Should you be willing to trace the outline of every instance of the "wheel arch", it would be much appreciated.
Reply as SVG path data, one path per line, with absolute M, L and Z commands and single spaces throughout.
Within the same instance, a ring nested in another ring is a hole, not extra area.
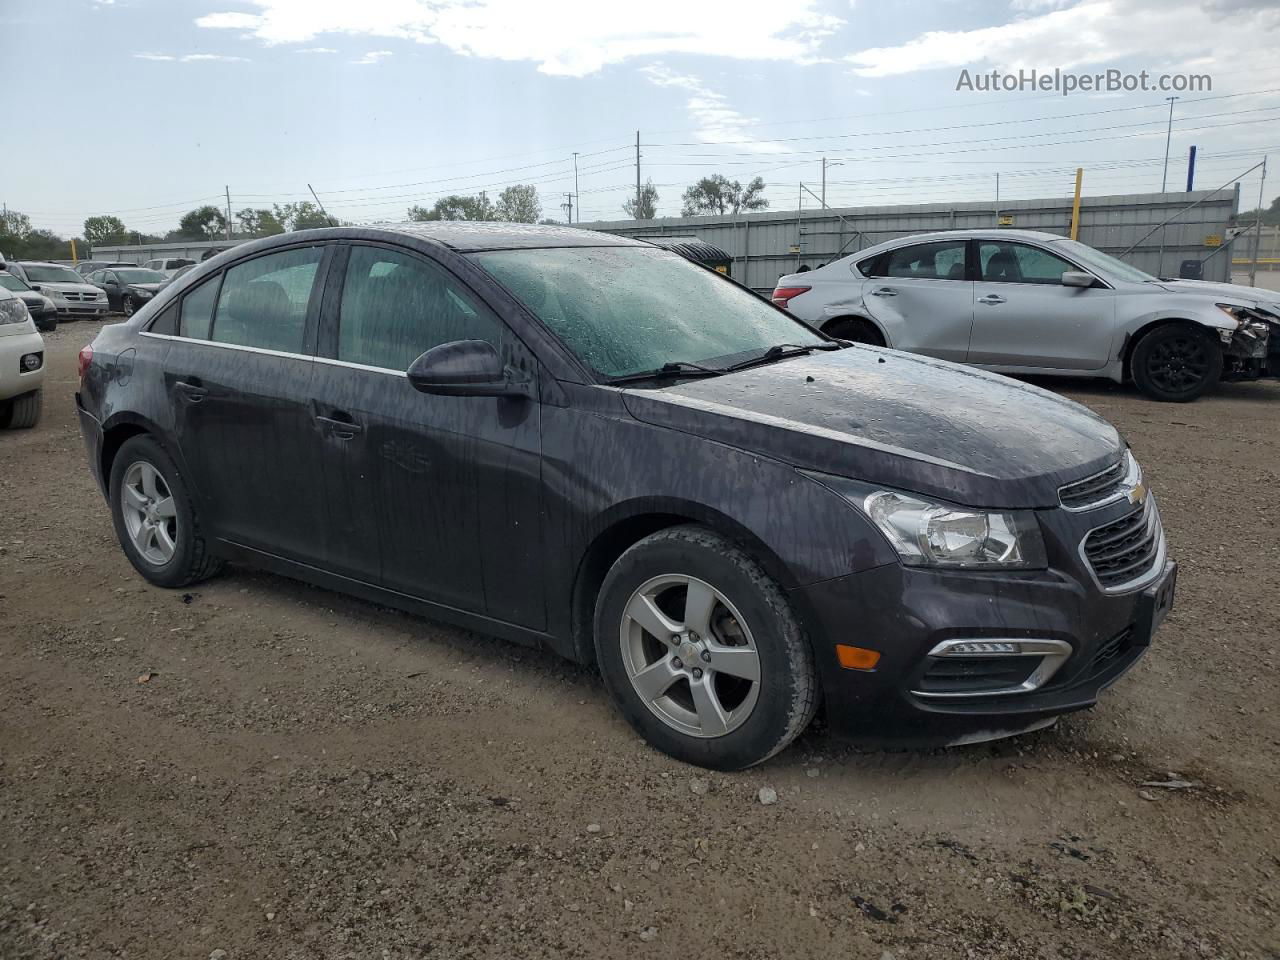
M 887 333 L 880 323 L 868 315 L 863 314 L 847 313 L 825 319 L 818 328 L 827 336 L 834 336 L 832 330 L 838 325 L 845 322 L 855 322 L 866 323 L 876 331 L 880 338 L 883 346 L 891 346 Z
M 586 665 L 593 665 L 595 661 L 593 630 L 596 600 L 605 577 L 619 557 L 630 547 L 659 530 L 686 524 L 700 525 L 736 543 L 749 553 L 784 590 L 794 585 L 785 565 L 773 550 L 746 527 L 716 509 L 700 503 L 671 498 L 646 498 L 616 505 L 600 518 L 579 560 L 572 585 L 571 608 L 571 629 L 572 653 L 575 660 Z
M 162 439 L 162 433 L 158 426 L 148 419 L 132 412 L 122 412 L 110 418 L 103 424 L 103 438 L 99 461 L 104 488 L 109 488 L 111 471 L 115 458 L 122 446 L 131 438 L 140 435 L 148 435 L 173 457 L 174 453 Z
M 1167 326 L 1188 325 L 1198 328 L 1217 343 L 1217 338 L 1213 336 L 1217 328 L 1208 326 L 1188 316 L 1164 316 L 1149 320 L 1131 332 L 1127 333 L 1121 347 L 1120 356 L 1122 367 L 1122 376 L 1125 381 L 1132 381 L 1131 361 L 1136 345 L 1148 334 L 1159 328 Z

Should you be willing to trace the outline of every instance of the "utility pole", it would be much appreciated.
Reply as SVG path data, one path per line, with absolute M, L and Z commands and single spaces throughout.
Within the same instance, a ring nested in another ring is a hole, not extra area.
M 565 193 L 566 201 L 565 203 L 561 204 L 561 208 L 567 210 L 567 222 L 572 225 L 573 221 L 574 193 Z
M 231 202 L 229 192 L 229 185 L 224 186 L 226 194 L 226 238 L 229 242 L 232 239 Z
M 1264 155 L 1260 180 L 1259 197 L 1252 248 L 1249 282 L 1250 287 L 1255 285 L 1262 226 L 1262 211 L 1267 159 Z
M 1083 171 L 1083 167 L 1078 167 L 1076 171 L 1072 212 L 1071 220 L 1070 237 L 1072 241 L 1078 240 L 1081 194 Z
M 997 171 L 995 175 L 995 203 L 996 225 L 999 226 L 1000 214 L 1000 183 L 999 172 Z
M 574 197 L 579 199 L 578 166 L 578 152 L 573 152 L 574 166 Z M 580 209 L 578 215 L 579 223 L 580 221 Z M 570 223 L 573 222 L 571 218 Z
M 639 215 L 641 211 L 641 181 L 640 158 L 640 133 L 637 129 L 636 136 L 636 219 L 640 219 Z
M 1196 145 L 1191 145 L 1189 149 L 1187 179 L 1186 192 L 1193 192 L 1195 168 L 1197 148 Z
M 1175 96 L 1164 98 L 1170 103 L 1166 143 L 1166 151 L 1164 161 L 1164 172 L 1162 178 L 1162 186 L 1161 193 L 1165 192 L 1167 185 L 1167 178 L 1169 154 L 1170 149 L 1172 121 L 1175 101 L 1180 98 Z
M 824 210 L 826 209 L 826 181 L 827 159 L 823 154 L 821 164 L 822 171 L 821 182 L 821 203 Z

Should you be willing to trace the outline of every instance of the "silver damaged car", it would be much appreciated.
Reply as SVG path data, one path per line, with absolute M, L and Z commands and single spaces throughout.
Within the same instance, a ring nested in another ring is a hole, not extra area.
M 1280 375 L 1280 293 L 1249 287 L 1199 281 L 1159 279 L 1080 242 L 1049 233 L 996 229 L 925 234 L 884 242 L 814 270 L 780 277 L 772 300 L 832 336 L 970 364 L 1000 373 L 1109 378 L 1117 382 L 1131 381 L 1152 399 L 1175 402 L 1192 401 L 1220 380 Z

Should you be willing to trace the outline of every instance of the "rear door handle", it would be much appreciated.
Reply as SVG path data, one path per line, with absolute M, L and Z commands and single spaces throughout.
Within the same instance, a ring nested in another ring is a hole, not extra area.
M 363 426 L 350 420 L 339 419 L 316 415 L 315 420 L 332 435 L 340 439 L 352 439 L 363 432 Z
M 186 397 L 191 403 L 197 403 L 203 400 L 208 394 L 208 390 L 196 384 L 183 381 L 176 381 L 174 385 L 176 389 Z
M 882 297 L 890 297 L 899 295 L 895 288 L 881 287 L 872 292 L 872 295 Z
M 989 295 L 978 300 L 979 303 L 989 305 L 997 305 L 1007 303 L 1006 298 L 998 295 Z

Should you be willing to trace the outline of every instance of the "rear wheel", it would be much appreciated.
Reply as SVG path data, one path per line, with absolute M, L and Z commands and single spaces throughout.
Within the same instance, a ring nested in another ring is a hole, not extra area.
M 833 337 L 853 342 L 883 347 L 887 344 L 875 325 L 865 319 L 855 318 L 841 318 L 830 323 L 824 328 L 824 332 Z
M 37 390 L 6 402 L 0 402 L 0 428 L 23 429 L 28 429 L 36 426 L 40 418 L 42 410 L 42 391 Z
M 1220 379 L 1223 362 L 1221 349 L 1208 331 L 1190 324 L 1179 323 L 1158 327 L 1142 336 L 1134 348 L 1130 362 L 1132 379 L 1141 391 L 1154 399 L 1165 402 L 1188 402 L 1196 399 Z
M 210 553 L 188 490 L 172 459 L 151 437 L 140 435 L 127 440 L 116 454 L 111 470 L 109 488 L 113 522 L 119 541 L 135 569 L 151 582 L 162 587 L 180 587 L 206 579 L 221 570 L 222 562 Z
M 812 653 L 783 592 L 752 557 L 731 542 L 699 526 L 681 526 L 657 532 L 627 550 L 606 576 L 597 603 L 595 622 L 596 653 L 605 683 L 629 722 L 652 745 L 677 759 L 717 769 L 741 769 L 764 761 L 788 745 L 809 724 L 817 707 L 818 687 Z

